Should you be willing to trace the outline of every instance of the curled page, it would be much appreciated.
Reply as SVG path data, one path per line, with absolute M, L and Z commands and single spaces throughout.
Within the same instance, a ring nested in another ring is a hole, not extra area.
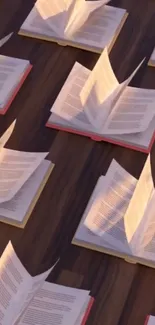
M 72 38 L 74 37 L 74 33 L 78 31 L 84 24 L 86 24 L 88 18 L 91 13 L 102 6 L 109 2 L 109 0 L 88 1 L 83 0 L 79 1 L 75 0 L 76 1 L 72 1 L 76 4 L 73 9 L 69 18 L 69 20 L 65 30 L 65 37 L 68 38 Z
M 9 96 L 10 96 L 17 85 L 27 69 L 29 65 L 30 64 L 28 60 L 20 59 L 17 58 L 0 55 L 0 105 L 3 106 L 7 100 Z
M 3 148 L 9 139 L 15 127 L 16 121 L 16 119 L 5 132 L 1 137 L 0 140 L 0 149 Z
M 132 197 L 128 208 L 125 214 L 124 219 L 125 226 L 127 238 L 128 238 L 128 242 L 133 242 L 133 249 L 137 254 L 137 247 L 140 247 L 137 244 L 140 237 L 141 233 L 139 230 L 139 227 L 144 217 L 144 214 L 153 191 L 154 187 L 151 168 L 150 155 L 149 155 L 147 159 L 139 179 L 136 186 L 134 193 Z M 143 221 L 146 222 L 146 220 Z
M 3 148 L 0 151 L 0 180 L 1 178 L 0 187 L 0 203 L 5 202 L 12 199 L 13 197 L 20 189 L 33 173 L 41 163 L 48 153 L 36 153 L 22 152 Z
M 64 36 L 64 32 L 67 20 L 67 15 L 68 5 L 67 1 L 63 0 L 37 0 L 37 3 L 36 1 L 35 6 L 37 10 L 40 15 L 51 29 L 52 30 L 56 32 L 56 34 L 62 38 Z M 70 1 L 68 0 L 68 2 L 71 2 L 71 0 Z
M 155 115 L 155 109 L 154 111 L 155 101 L 155 89 L 140 89 L 128 86 L 124 91 L 120 98 L 119 98 L 118 102 L 107 119 L 104 125 L 102 132 L 104 134 L 131 134 L 143 132 L 148 128 Z
M 10 39 L 13 34 L 13 32 L 9 34 L 0 40 L 0 47 L 1 47 Z
M 31 276 L 24 267 L 17 256 L 12 246 L 11 242 L 9 242 L 4 252 L 0 259 L 0 293 L 1 291 L 0 300 L 0 325 L 6 325 L 15 324 L 20 314 L 28 304 L 32 298 L 36 293 L 47 277 L 55 265 L 49 270 L 35 277 L 31 277 Z
M 92 125 L 98 129 L 103 133 L 107 132 L 107 127 L 105 131 L 105 123 L 110 115 L 113 111 L 120 99 L 127 86 L 135 75 L 143 63 L 144 59 L 141 62 L 131 75 L 124 82 L 120 84 L 116 78 L 110 63 L 108 53 L 106 48 L 102 53 L 100 57 L 85 84 L 82 90 L 80 95 L 82 103 L 85 106 L 84 109 L 87 116 Z
M 124 249 L 124 245 L 128 247 L 128 243 L 124 223 L 124 216 L 128 207 L 136 186 L 137 180 L 131 175 L 114 160 L 113 160 L 104 179 L 104 184 L 102 183 L 99 188 L 98 192 L 95 196 L 91 207 L 87 214 L 84 224 L 88 229 L 97 235 L 100 236 L 111 245 L 120 249 Z
M 114 99 L 117 95 L 119 87 L 119 83 L 115 76 L 110 63 L 108 53 L 106 48 L 102 53 L 94 68 L 90 74 L 80 94 L 81 101 L 84 107 L 84 110 L 91 124 L 97 128 L 103 127 L 104 122 L 109 114 L 112 108 L 112 103 Z

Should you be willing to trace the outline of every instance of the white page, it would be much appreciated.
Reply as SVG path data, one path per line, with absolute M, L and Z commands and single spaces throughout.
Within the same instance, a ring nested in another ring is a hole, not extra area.
M 24 73 L 29 65 L 29 61 L 27 60 L 19 59 L 11 57 L 0 55 L 0 105 L 4 104 L 8 97 L 8 95 L 11 91 L 19 82 Z
M 155 47 L 154 49 L 149 60 L 148 64 L 152 64 L 154 67 L 155 63 Z
M 155 190 L 153 189 L 151 197 L 147 206 L 145 210 L 144 216 L 139 226 L 138 232 L 139 232 L 138 242 L 138 246 L 139 248 L 138 253 L 139 257 L 149 260 L 155 261 Z
M 13 324 L 14 320 L 17 316 L 27 294 L 31 287 L 31 277 L 19 260 L 12 246 L 10 241 L 0 259 L 0 325 L 8 325 Z
M 150 123 L 153 119 L 155 115 L 154 105 L 155 105 L 155 89 L 142 89 L 131 87 L 127 87 L 119 99 L 119 100 L 115 107 L 112 111 L 104 125 L 103 132 L 105 134 L 126 134 L 144 132 L 148 128 Z
M 22 311 L 23 311 L 30 301 L 34 295 L 43 283 L 55 265 L 47 271 L 35 277 L 31 277 L 22 264 L 16 254 L 10 241 L 0 259 L 0 325 L 7 325 L 14 324 Z
M 48 276 L 57 264 L 59 260 L 59 258 L 54 265 L 48 270 L 43 273 L 38 275 L 34 277 L 31 277 L 31 286 L 25 299 L 23 304 L 22 304 L 18 314 L 14 322 L 14 325 L 19 324 L 20 322 L 20 320 L 31 302 L 33 298 L 44 284 L 44 283 Z
M 143 219 L 145 223 L 146 219 L 147 218 L 144 219 L 144 214 L 151 196 L 154 187 L 151 169 L 150 154 L 147 159 L 139 179 L 136 186 L 134 193 L 132 197 L 129 205 L 124 217 L 125 228 L 128 241 L 132 246 L 132 248 L 135 252 L 135 254 L 138 254 L 139 249 L 140 245 L 137 243 L 139 243 L 140 235 L 139 227 Z
M 10 39 L 13 34 L 13 32 L 9 34 L 0 40 L 0 47 L 1 47 Z
M 124 226 L 124 219 L 120 220 L 118 227 L 113 230 L 113 228 L 109 229 L 108 233 L 108 237 L 95 235 L 95 233 L 89 230 L 85 223 L 87 216 L 92 207 L 94 202 L 98 196 L 98 192 L 99 193 L 101 188 L 103 189 L 106 184 L 106 176 L 101 176 L 98 180 L 94 190 L 86 207 L 79 225 L 73 239 L 74 244 L 74 240 L 83 245 L 81 246 L 93 248 L 93 246 L 95 250 L 103 251 L 102 250 L 106 249 L 114 251 L 119 251 L 128 255 L 132 254 L 129 246 L 127 241 Z M 117 241 L 117 246 L 115 240 L 110 241 L 112 236 L 119 238 L 121 238 L 121 242 Z
M 0 203 L 5 202 L 12 199 L 14 195 L 18 192 L 23 185 L 33 173 L 47 155 L 49 153 L 35 153 L 21 152 L 19 151 L 2 148 L 0 152 L 0 177 L 1 181 L 0 186 Z
M 108 117 L 113 110 L 115 106 L 121 95 L 136 73 L 141 66 L 144 60 L 143 59 L 138 66 L 134 71 L 123 83 L 119 84 L 115 76 L 110 63 L 108 53 L 106 48 L 102 53 L 94 68 L 90 74 L 82 90 L 80 95 L 82 102 L 85 107 L 85 111 L 89 120 L 92 124 L 94 126 L 99 129 L 102 129 L 105 134 L 104 125 Z
M 79 314 L 89 295 L 89 291 L 67 287 L 51 283 L 45 282 L 42 287 L 37 293 L 31 302 L 29 306 L 20 320 L 19 325 L 25 324 L 30 324 L 32 320 L 36 325 L 40 324 L 65 325 L 74 325 Z
M 85 113 L 84 114 L 84 109 L 79 95 L 82 88 L 89 74 L 89 70 L 83 67 L 83 66 L 76 62 L 73 67 L 73 68 L 59 94 L 52 108 L 51 109 L 52 113 L 54 113 L 59 116 L 64 118 L 71 123 L 80 125 L 86 128 L 89 123 L 89 122 Z
M 4 147 L 7 142 L 12 134 L 13 131 L 15 127 L 16 121 L 15 119 L 13 122 L 9 127 L 4 133 L 1 137 L 0 140 L 0 149 Z
M 111 109 L 111 105 L 118 91 L 119 84 L 112 69 L 109 59 L 107 49 L 104 49 L 101 55 L 94 68 L 90 74 L 80 94 L 81 100 L 88 118 L 92 125 L 97 128 L 103 126 L 104 121 L 110 113 Z
M 87 21 L 78 31 L 74 33 L 74 36 L 72 40 L 75 44 L 80 44 L 81 46 L 94 48 L 95 51 L 102 51 L 105 46 L 110 46 L 113 42 L 118 33 L 119 27 L 122 23 L 125 18 L 126 10 L 124 9 L 114 7 L 105 5 L 96 10 L 89 16 Z M 48 37 L 52 39 L 63 39 L 67 40 L 67 38 L 60 37 L 54 30 L 49 27 L 49 26 L 39 13 L 36 7 L 34 6 L 30 13 L 24 22 L 21 27 L 21 32 L 33 34 L 40 37 Z M 67 13 L 68 16 L 70 11 L 71 13 L 71 6 Z
M 16 194 L 11 200 L 3 203 L 0 203 L 0 220 L 4 220 L 8 218 L 8 219 L 13 221 L 17 221 L 20 223 L 22 223 L 33 200 L 37 194 L 38 190 L 44 179 L 51 163 L 51 162 L 47 160 L 43 160 L 43 161 L 36 170 L 30 177 Z
M 37 3 L 36 1 L 35 6 L 38 11 L 38 12 L 42 18 L 46 21 L 47 25 L 60 36 L 63 37 L 66 24 L 67 20 L 67 5 L 64 0 L 37 0 Z
M 114 160 L 113 160 L 109 168 L 105 178 L 105 182 L 104 186 L 102 185 L 90 209 L 87 214 L 84 224 L 89 230 L 102 237 L 111 244 L 119 248 L 118 244 L 123 247 L 126 238 L 126 234 L 124 226 L 124 216 L 134 192 L 136 186 L 137 180 L 124 169 Z M 120 235 L 122 231 L 122 236 Z
M 75 32 L 83 26 L 86 22 L 90 14 L 97 9 L 109 2 L 109 0 L 99 0 L 97 1 L 80 1 L 80 6 L 75 7 L 74 11 L 72 13 L 65 30 L 65 37 L 70 38 L 72 38 Z

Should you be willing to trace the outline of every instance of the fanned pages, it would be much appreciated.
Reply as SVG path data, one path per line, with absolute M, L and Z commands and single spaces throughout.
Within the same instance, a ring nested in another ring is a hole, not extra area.
M 15 127 L 16 121 L 15 119 L 13 122 L 1 137 L 0 140 L 0 149 L 3 148 L 9 139 Z
M 51 162 L 45 159 L 48 153 L 36 153 L 22 152 L 8 149 L 4 148 L 4 146 L 13 132 L 15 124 L 15 120 L 6 131 L 0 139 L 0 176 L 1 180 L 0 189 L 0 221 L 23 228 L 26 224 L 31 213 L 44 187 L 45 186 L 54 166 Z
M 155 192 L 152 177 L 150 156 L 148 157 L 141 174 L 138 181 L 137 180 L 113 160 L 104 178 L 102 175 L 98 181 L 82 217 L 81 221 L 72 241 L 72 243 L 81 246 L 118 256 L 123 258 L 155 268 L 155 233 L 154 218 Z
M 154 49 L 149 60 L 148 65 L 152 67 L 155 67 L 155 47 Z
M 154 140 L 154 133 L 155 129 L 154 125 L 155 117 L 154 105 L 155 101 L 155 89 L 144 89 L 128 86 L 130 82 L 143 63 L 144 59 L 130 76 L 120 85 L 112 69 L 109 59 L 107 49 L 105 49 L 100 57 L 92 72 L 76 62 L 71 71 L 54 104 L 51 110 L 52 113 L 47 123 L 47 126 L 66 131 L 83 135 L 99 141 L 103 140 L 131 148 L 140 151 L 149 152 Z
M 0 47 L 1 47 L 10 39 L 13 34 L 13 32 L 9 34 L 0 40 Z
M 50 269 L 44 273 L 34 277 L 30 276 L 30 275 L 24 267 L 18 258 L 10 241 L 0 259 L 0 282 L 3 294 L 1 295 L 0 299 L 1 325 L 7 325 L 14 324 L 28 305 L 33 297 L 44 282 L 55 265 Z M 4 296 L 7 297 L 7 300 L 4 300 Z
M 126 10 L 105 5 L 110 1 L 106 0 L 93 1 L 77 0 L 70 0 L 66 1 L 62 0 L 57 1 L 47 0 L 37 0 L 32 10 L 21 27 L 19 34 L 27 36 L 34 37 L 50 41 L 54 41 L 65 45 L 69 45 L 100 53 L 106 45 L 111 48 L 117 37 L 127 17 Z
M 46 282 L 44 282 L 57 263 L 58 261 L 47 271 L 42 274 L 32 277 L 23 266 L 16 254 L 10 241 L 0 259 L 0 286 L 2 291 L 0 297 L 0 305 L 1 325 L 5 325 L 16 324 L 14 325 L 30 324 L 33 318 L 34 324 L 43 323 L 47 325 L 54 324 L 67 325 L 83 325 L 82 319 L 88 314 L 87 309 L 91 307 L 92 303 L 92 299 L 88 290 L 76 289 Z
M 4 56 L 5 55 L 0 55 L 0 114 L 5 114 L 12 102 L 22 85 L 24 81 L 28 75 L 32 67 L 29 61 L 27 60 Z

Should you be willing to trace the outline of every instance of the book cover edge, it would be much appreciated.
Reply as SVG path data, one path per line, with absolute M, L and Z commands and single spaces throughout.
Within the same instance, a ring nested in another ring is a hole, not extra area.
M 0 115 L 5 115 L 8 110 L 10 107 L 15 98 L 20 90 L 26 79 L 31 71 L 33 66 L 30 63 L 29 65 L 25 72 L 20 81 L 17 85 L 13 93 L 8 100 L 4 107 L 3 106 L 1 112 L 0 110 Z
M 137 145 L 138 146 L 135 146 L 119 141 L 108 138 L 101 137 L 99 136 L 95 136 L 92 134 L 87 132 L 79 131 L 76 130 L 71 128 L 63 127 L 59 126 L 56 124 L 47 122 L 46 124 L 46 128 L 47 127 L 62 131 L 79 135 L 84 136 L 90 138 L 95 141 L 103 141 L 116 145 L 118 145 L 125 148 L 141 152 L 145 153 L 149 153 L 154 142 L 155 138 L 155 131 L 152 137 L 148 147 L 145 149 Z
M 90 297 L 90 299 L 88 305 L 86 309 L 86 311 L 82 320 L 81 325 L 85 325 L 88 318 L 93 305 L 95 300 L 94 297 Z

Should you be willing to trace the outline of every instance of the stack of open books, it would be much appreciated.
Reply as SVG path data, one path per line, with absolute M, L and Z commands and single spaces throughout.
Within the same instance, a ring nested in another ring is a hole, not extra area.
M 105 5 L 109 0 L 90 1 L 80 0 L 37 0 L 32 10 L 21 27 L 19 33 L 21 35 L 37 38 L 49 41 L 53 41 L 63 45 L 69 45 L 100 53 L 106 45 L 110 49 L 111 49 L 127 17 L 127 13 L 126 10 Z
M 21 325 L 37 324 L 68 325 L 84 325 L 88 316 L 94 300 L 90 295 L 90 291 L 68 287 L 47 282 L 45 280 L 51 272 L 57 263 L 50 269 L 44 273 L 33 277 L 26 270 L 18 258 L 10 241 L 0 259 L 0 286 L 1 290 L 0 301 L 0 325 L 7 325 L 16 324 Z
M 123 258 L 134 263 L 140 263 L 155 268 L 155 232 L 154 221 L 155 213 L 154 209 L 155 195 L 155 191 L 152 177 L 151 168 L 150 155 L 148 157 L 141 174 L 139 180 L 136 179 L 125 170 L 114 160 L 112 162 L 105 176 L 99 178 L 82 218 L 82 219 L 72 241 L 73 244 L 89 248 L 95 250 L 103 252 Z
M 45 159 L 49 152 L 43 153 L 34 153 L 17 151 L 4 148 L 5 143 L 7 142 L 13 130 L 15 123 L 13 123 L 10 127 L 5 133 L 0 140 L 0 208 L 0 221 L 23 228 L 26 224 L 39 197 L 45 186 L 54 166 L 50 161 Z
M 105 49 L 96 64 L 92 72 L 78 63 L 74 65 L 51 110 L 52 113 L 46 125 L 53 128 L 62 130 L 89 137 L 97 141 L 102 140 L 144 152 L 149 152 L 154 141 L 155 123 L 155 89 L 142 89 L 128 86 L 132 79 L 143 62 L 143 60 L 138 67 L 132 74 L 132 75 L 123 82 L 119 83 L 112 69 L 109 59 L 107 50 Z

